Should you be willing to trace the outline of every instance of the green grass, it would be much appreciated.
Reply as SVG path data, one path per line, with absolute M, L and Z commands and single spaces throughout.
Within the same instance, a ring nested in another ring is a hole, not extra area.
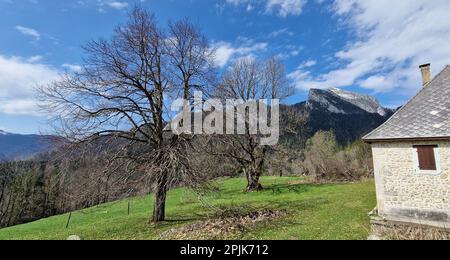
M 373 181 L 348 184 L 326 184 L 322 185 L 300 184 L 300 178 L 294 178 L 264 177 L 262 182 L 266 190 L 261 192 L 247 194 L 243 192 L 245 185 L 245 179 L 229 179 L 216 182 L 221 191 L 209 194 L 205 198 L 208 204 L 218 207 L 228 207 L 233 206 L 246 207 L 252 210 L 268 209 L 281 210 L 287 210 L 288 215 L 282 219 L 258 224 L 242 234 L 242 239 L 266 239 L 270 240 L 287 239 L 336 239 L 340 240 L 349 239 L 366 239 L 369 231 L 369 222 L 367 213 L 375 207 L 375 191 Z M 71 235 L 77 235 L 84 239 L 110 239 L 114 240 L 123 239 L 141 239 L 150 240 L 159 239 L 161 233 L 172 228 L 179 227 L 214 216 L 213 210 L 199 203 L 196 195 L 185 189 L 181 188 L 170 192 L 167 205 L 167 222 L 156 225 L 149 224 L 152 206 L 152 196 L 141 197 L 103 205 L 73 213 L 69 228 L 65 228 L 69 214 L 49 218 L 31 223 L 0 230 L 0 240 L 10 240 L 65 239 Z M 127 210 L 128 202 L 131 202 L 131 213 L 128 217 Z

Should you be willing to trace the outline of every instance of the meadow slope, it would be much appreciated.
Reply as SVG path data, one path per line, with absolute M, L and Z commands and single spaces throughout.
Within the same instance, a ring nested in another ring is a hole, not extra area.
M 367 213 L 373 209 L 376 205 L 374 184 L 371 180 L 358 183 L 342 184 L 304 184 L 300 178 L 282 177 L 266 177 L 261 181 L 266 189 L 261 192 L 247 194 L 243 192 L 245 185 L 245 179 L 230 179 L 218 181 L 213 185 L 217 186 L 217 192 L 206 194 L 200 203 L 197 195 L 186 189 L 182 188 L 171 191 L 168 199 L 167 210 L 168 221 L 157 225 L 149 224 L 152 206 L 152 196 L 139 197 L 103 205 L 75 212 L 72 215 L 69 228 L 65 229 L 69 214 L 53 217 L 31 223 L 0 230 L 0 240 L 32 240 L 43 239 L 58 240 L 65 239 L 71 235 L 77 235 L 84 239 L 117 240 L 121 239 L 132 240 L 145 240 L 166 239 L 171 237 L 160 236 L 166 231 L 178 229 L 217 218 L 216 209 L 228 209 L 239 208 L 239 212 L 256 212 L 268 209 L 285 213 L 280 218 L 254 223 L 249 227 L 236 233 L 200 238 L 237 239 L 266 239 L 270 240 L 287 239 L 323 239 L 327 240 L 366 239 L 370 228 Z M 128 203 L 131 207 L 131 212 L 128 216 Z

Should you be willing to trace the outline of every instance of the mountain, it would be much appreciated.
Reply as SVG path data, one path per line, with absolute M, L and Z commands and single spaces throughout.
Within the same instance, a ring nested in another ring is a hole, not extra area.
M 383 123 L 392 116 L 395 110 L 383 107 L 376 99 L 368 95 L 364 95 L 333 88 L 327 90 L 311 89 L 309 95 L 308 100 L 291 106 L 285 105 L 281 106 L 281 143 L 298 149 L 304 147 L 306 141 L 310 138 L 318 131 L 334 131 L 338 142 L 343 145 L 348 144 L 357 140 Z M 0 130 L 0 162 L 5 161 L 26 159 L 45 151 L 49 150 L 52 146 L 48 136 L 11 134 L 4 131 Z
M 281 124 L 282 128 L 282 143 L 297 146 L 304 146 L 307 140 L 313 136 L 319 130 L 334 132 L 339 143 L 343 145 L 353 142 L 357 140 L 383 123 L 393 115 L 395 110 L 383 107 L 376 99 L 370 96 L 341 90 L 336 88 L 324 90 L 314 89 L 310 90 L 308 100 L 292 106 L 283 106 L 281 114 L 282 120 Z
M 43 152 L 49 150 L 52 146 L 49 136 L 31 135 L 24 135 L 8 133 L 0 129 L 0 162 L 15 160 L 20 160 L 27 159 L 33 156 Z

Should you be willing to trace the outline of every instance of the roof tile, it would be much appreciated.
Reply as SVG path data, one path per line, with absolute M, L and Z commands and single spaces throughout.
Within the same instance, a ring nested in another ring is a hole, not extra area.
M 420 92 L 385 123 L 363 138 L 366 141 L 372 140 L 409 139 L 444 138 L 450 137 L 450 66 L 448 66 L 432 80 L 428 86 L 423 88 Z

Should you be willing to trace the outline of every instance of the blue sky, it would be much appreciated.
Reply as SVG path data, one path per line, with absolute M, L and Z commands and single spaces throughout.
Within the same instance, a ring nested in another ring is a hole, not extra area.
M 450 62 L 450 18 L 450 0 L 413 0 L 403 1 L 381 0 L 161 0 L 68 0 L 64 1 L 46 0 L 0 0 L 0 129 L 20 133 L 36 133 L 46 130 L 45 119 L 37 110 L 34 89 L 37 84 L 44 84 L 58 78 L 59 73 L 76 71 L 82 63 L 83 54 L 80 46 L 90 40 L 109 36 L 116 25 L 124 22 L 127 12 L 136 2 L 154 12 L 163 26 L 170 20 L 188 17 L 199 25 L 217 50 L 216 64 L 221 68 L 225 68 L 234 60 L 244 56 L 265 57 L 277 55 L 285 62 L 291 82 L 297 87 L 297 93 L 286 102 L 295 103 L 305 100 L 309 89 L 336 87 L 376 96 L 383 105 L 393 107 L 401 105 L 417 92 L 421 84 L 418 66 L 423 63 L 432 62 L 434 75 Z

